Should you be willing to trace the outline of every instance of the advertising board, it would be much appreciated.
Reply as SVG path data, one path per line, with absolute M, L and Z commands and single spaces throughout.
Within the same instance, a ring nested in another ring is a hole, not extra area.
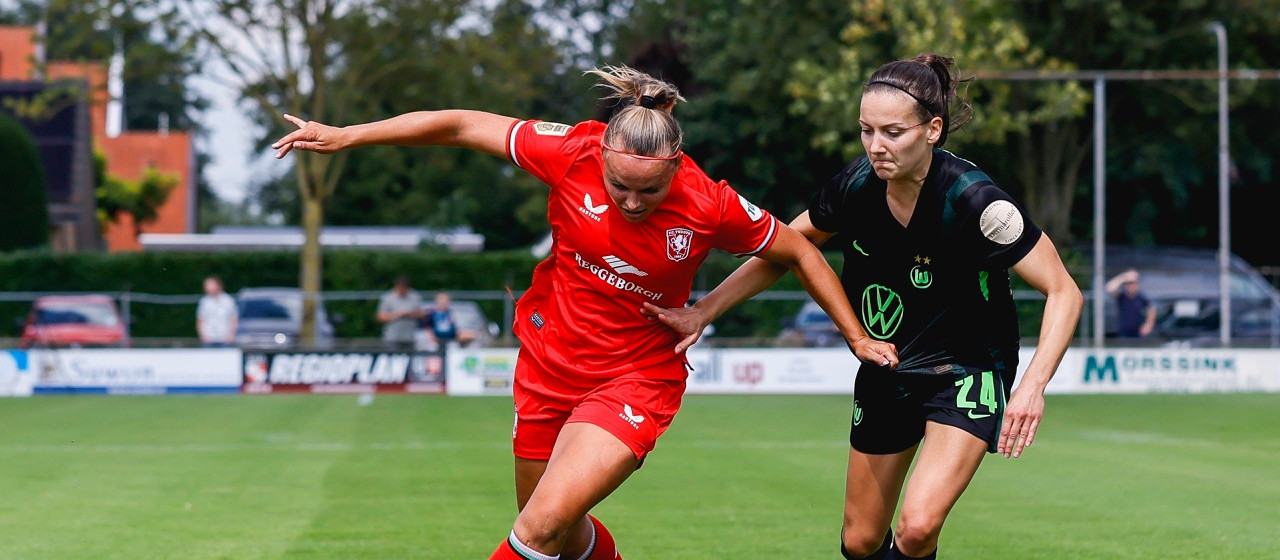
M 243 393 L 368 393 L 372 392 L 443 393 L 445 389 L 444 360 L 440 352 L 267 352 L 245 351 L 240 371 L 243 375 Z
M 34 394 L 86 393 L 117 394 L 143 394 L 237 392 L 240 386 L 238 367 L 241 353 L 239 349 L 45 349 L 28 351 L 28 364 L 35 377 Z

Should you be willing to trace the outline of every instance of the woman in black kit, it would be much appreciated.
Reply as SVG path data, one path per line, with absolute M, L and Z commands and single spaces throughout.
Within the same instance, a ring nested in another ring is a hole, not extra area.
M 833 177 L 791 226 L 819 247 L 839 232 L 845 259 L 841 282 L 862 324 L 872 337 L 895 345 L 900 363 L 862 363 L 856 376 L 841 551 L 845 558 L 906 559 L 935 557 L 943 523 L 988 451 L 1016 458 L 1033 440 L 1044 409 L 1043 393 L 1074 333 L 1083 299 L 1052 244 L 1019 205 L 974 164 L 940 148 L 949 134 L 968 118 L 952 122 L 952 114 L 967 116 L 970 106 L 957 99 L 952 59 L 934 53 L 880 66 L 865 85 L 860 108 L 861 139 L 866 152 Z M 754 257 L 694 306 L 686 309 L 648 309 L 686 337 L 677 351 L 693 344 L 702 328 L 731 307 L 773 284 L 786 270 Z M 1036 351 L 1019 386 L 1010 393 L 1017 369 L 1019 332 L 1008 272 L 1010 268 L 1047 297 Z M 894 532 L 890 522 L 901 495 L 902 507 Z M 913 459 L 917 462 L 909 480 L 906 476 Z

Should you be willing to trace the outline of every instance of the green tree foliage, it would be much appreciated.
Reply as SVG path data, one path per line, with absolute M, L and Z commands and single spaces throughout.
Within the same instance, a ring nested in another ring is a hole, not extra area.
M 548 31 L 532 24 L 536 12 L 525 2 L 508 0 L 491 7 L 473 2 L 387 3 L 385 17 L 348 21 L 350 33 L 342 39 L 347 49 L 366 53 L 371 47 L 370 35 L 396 37 L 367 58 L 367 64 L 385 71 L 370 76 L 367 67 L 342 67 L 335 79 L 357 84 L 362 93 L 343 109 L 344 123 L 375 120 L 410 111 L 461 108 L 477 109 L 522 118 L 577 121 L 590 107 L 586 87 L 570 92 L 563 75 L 564 58 Z M 529 246 L 546 230 L 546 187 L 501 159 L 464 150 L 376 147 L 350 152 L 325 216 L 328 222 L 342 225 L 417 224 L 441 227 L 466 224 L 485 235 L 487 248 Z
M 924 0 L 851 2 L 852 18 L 839 36 L 839 65 L 801 59 L 796 65 L 797 79 L 792 83 L 793 111 L 806 115 L 821 129 L 813 144 L 819 149 L 836 150 L 849 157 L 862 152 L 857 121 L 863 83 L 877 67 L 892 60 L 908 58 L 927 51 L 953 56 L 961 70 L 1072 69 L 1070 60 L 1047 56 L 1020 22 L 1012 17 L 1011 4 L 997 0 L 967 0 L 941 4 Z M 1005 175 L 995 174 L 1004 187 L 1022 195 L 1035 219 L 1052 237 L 1066 238 L 1079 171 L 1089 150 L 1089 135 L 1064 134 L 1060 123 L 1083 116 L 1089 96 L 1076 82 L 1015 84 L 981 81 L 960 91 L 974 104 L 974 119 L 963 132 L 949 137 L 947 146 L 987 168 L 1007 165 Z M 985 147 L 1017 154 L 1013 161 L 987 157 Z
M 141 180 L 125 180 L 105 174 L 106 159 L 100 152 L 95 152 L 95 193 L 97 204 L 98 222 L 102 228 L 109 222 L 116 222 L 123 212 L 133 216 L 134 236 L 138 234 L 142 225 L 153 222 L 158 218 L 158 210 L 167 200 L 171 192 L 178 185 L 178 178 L 170 174 L 161 173 L 153 167 L 146 169 Z
M 539 30 L 528 25 L 529 7 L 521 2 L 500 2 L 490 11 L 489 3 L 466 0 L 423 2 L 404 0 L 212 0 L 181 6 L 213 55 L 229 66 L 243 95 L 256 103 L 258 121 L 265 131 L 262 144 L 293 128 L 279 119 L 282 112 L 338 125 L 390 116 L 407 110 L 476 104 L 477 108 L 500 112 L 528 105 L 552 78 L 537 72 L 554 67 L 539 57 L 548 52 Z M 314 293 L 321 286 L 322 256 L 317 238 L 329 211 L 335 209 L 335 219 L 368 224 L 371 220 L 463 223 L 468 220 L 504 245 L 501 233 L 523 236 L 511 217 L 524 215 L 528 224 L 527 200 L 538 198 L 502 176 L 513 172 L 473 154 L 425 157 L 403 150 L 384 149 L 341 153 L 331 156 L 295 152 L 291 157 L 300 211 L 297 216 L 305 234 L 300 274 L 303 291 Z M 304 337 L 311 331 L 311 305 L 305 306 Z M 500 34 L 502 43 L 487 43 L 489 36 Z M 290 196 L 276 195 L 273 199 L 286 202 Z
M 4 224 L 5 234 L 0 236 L 0 251 L 39 247 L 48 243 L 50 225 L 48 212 L 44 170 L 37 148 L 31 136 L 21 124 L 0 111 L 0 158 L 4 161 L 5 171 L 0 179 L 0 223 Z
M 787 111 L 793 100 L 787 86 L 796 79 L 794 61 L 804 59 L 816 64 L 839 66 L 832 40 L 851 16 L 846 0 L 809 0 L 798 2 L 736 2 L 692 1 L 680 2 L 680 9 L 665 13 L 665 5 L 655 3 L 649 8 L 677 18 L 665 24 L 690 68 L 689 103 L 679 115 L 684 125 L 689 152 L 712 177 L 729 181 L 740 193 L 787 220 L 804 209 L 813 193 L 844 165 L 840 154 L 811 148 L 812 139 L 823 130 L 805 115 Z
M 1141 82 L 1113 82 L 1108 85 L 1108 228 L 1111 242 L 1213 246 L 1217 243 L 1217 85 L 1215 79 Z M 1229 65 L 1233 68 L 1276 68 L 1280 53 L 1280 2 L 1177 2 L 1176 9 L 1163 3 L 1110 0 L 1075 0 L 1067 2 L 1016 2 L 1015 14 L 1047 54 L 1073 58 L 1080 68 L 1217 70 L 1216 39 L 1206 26 L 1209 21 L 1223 22 L 1229 41 Z M 1230 81 L 1232 180 L 1233 251 L 1260 265 L 1280 262 L 1270 238 L 1256 235 L 1258 224 L 1274 221 L 1274 207 L 1270 200 L 1276 185 L 1275 164 L 1280 132 L 1271 124 L 1280 119 L 1280 82 L 1234 80 Z M 1092 124 L 1086 121 L 1063 124 L 1088 135 Z M 1077 215 L 1078 223 L 1091 224 L 1092 215 Z

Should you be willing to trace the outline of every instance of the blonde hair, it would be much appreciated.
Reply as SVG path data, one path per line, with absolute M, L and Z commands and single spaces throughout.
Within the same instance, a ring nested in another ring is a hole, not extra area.
M 638 70 L 625 66 L 606 66 L 586 72 L 602 78 L 599 86 L 612 90 L 604 99 L 619 99 L 625 106 L 611 118 L 604 133 L 604 142 L 610 146 L 636 155 L 662 158 L 674 156 L 681 150 L 682 130 L 671 113 L 677 101 L 684 101 L 675 86 Z

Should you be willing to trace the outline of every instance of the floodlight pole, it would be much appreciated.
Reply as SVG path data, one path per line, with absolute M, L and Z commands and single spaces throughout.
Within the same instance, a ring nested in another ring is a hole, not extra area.
M 1219 199 L 1219 223 L 1220 329 L 1220 340 L 1223 346 L 1228 346 L 1231 341 L 1232 314 L 1229 277 L 1230 255 L 1230 246 L 1229 139 L 1227 53 L 1227 37 L 1225 28 L 1221 22 L 1214 21 L 1208 24 L 1208 29 L 1216 35 L 1218 62 L 1218 117 L 1219 133 L 1218 150 L 1219 162 L 1218 177 Z
M 1105 215 L 1106 185 L 1106 122 L 1105 118 L 1106 96 L 1106 77 L 1099 72 L 1094 80 L 1094 250 L 1092 292 L 1093 296 L 1092 331 L 1094 346 L 1098 349 L 1102 349 L 1105 332 L 1105 301 L 1106 295 L 1104 286 L 1106 223 Z

